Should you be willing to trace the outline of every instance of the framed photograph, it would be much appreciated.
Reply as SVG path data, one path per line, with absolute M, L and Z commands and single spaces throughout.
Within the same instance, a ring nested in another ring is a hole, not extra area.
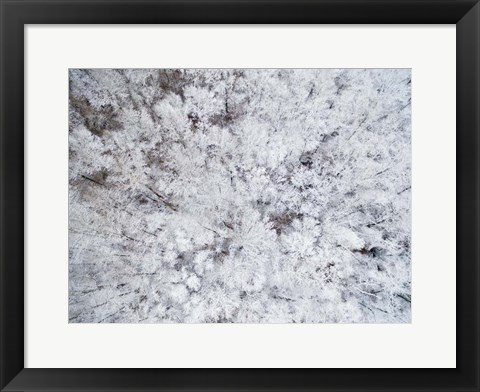
M 476 0 L 456 1 L 201 1 L 1 1 L 1 323 L 1 391 L 161 390 L 405 390 L 480 391 L 478 352 L 479 281 L 478 234 L 478 178 L 480 6 Z

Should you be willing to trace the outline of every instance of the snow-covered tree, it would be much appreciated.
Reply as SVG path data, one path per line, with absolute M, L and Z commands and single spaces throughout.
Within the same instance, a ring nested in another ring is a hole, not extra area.
M 177 69 L 72 69 L 70 73 L 69 104 L 69 322 L 189 322 L 288 323 L 409 322 L 411 295 L 411 149 L 411 88 L 410 69 L 241 69 L 237 70 Z

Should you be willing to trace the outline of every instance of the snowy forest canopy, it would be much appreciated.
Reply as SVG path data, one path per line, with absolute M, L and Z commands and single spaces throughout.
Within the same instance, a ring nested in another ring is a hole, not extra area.
M 69 323 L 403 323 L 411 321 L 411 70 L 400 69 L 70 69 L 69 74 Z

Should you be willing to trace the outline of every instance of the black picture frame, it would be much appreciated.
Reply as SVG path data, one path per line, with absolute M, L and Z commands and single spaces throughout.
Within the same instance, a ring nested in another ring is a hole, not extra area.
M 189 0 L 185 1 L 135 0 L 0 0 L 1 24 L 1 97 L 0 168 L 1 314 L 1 371 L 0 386 L 2 391 L 168 391 L 224 391 L 322 390 L 327 391 L 479 391 L 479 239 L 479 182 L 480 6 L 478 0 L 257 0 Z M 457 137 L 456 141 L 457 251 L 456 301 L 457 307 L 456 369 L 40 369 L 24 368 L 24 100 L 24 25 L 29 24 L 101 24 L 235 23 L 316 24 L 377 24 L 456 24 Z

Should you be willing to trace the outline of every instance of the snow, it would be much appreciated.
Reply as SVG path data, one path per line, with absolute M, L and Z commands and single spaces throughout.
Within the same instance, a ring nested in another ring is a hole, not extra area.
M 71 69 L 69 79 L 69 323 L 409 323 L 411 318 L 411 71 L 406 69 Z

